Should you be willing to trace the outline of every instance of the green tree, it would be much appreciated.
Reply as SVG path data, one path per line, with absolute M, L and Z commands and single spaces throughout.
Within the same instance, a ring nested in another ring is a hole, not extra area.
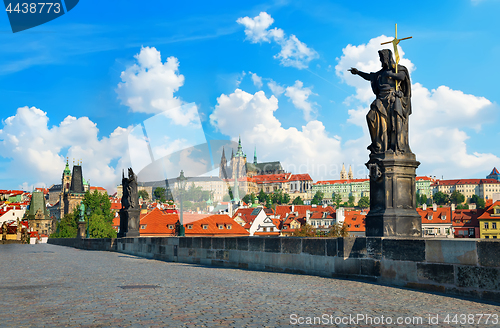
M 266 193 L 261 189 L 257 197 L 259 201 L 259 203 L 264 204 L 266 202 L 267 198 L 268 197 Z
M 225 194 L 223 197 L 223 201 L 226 202 L 232 201 L 231 200 L 231 198 L 229 194 Z
M 77 226 L 78 216 L 75 210 L 73 213 L 69 213 L 64 216 L 57 224 L 56 231 L 51 234 L 49 238 L 75 238 L 77 235 Z
M 114 213 L 111 209 L 111 203 L 107 193 L 101 194 L 96 190 L 92 193 L 87 191 L 82 201 L 86 208 L 85 218 L 86 222 L 90 221 L 89 226 L 89 234 L 90 238 L 116 238 L 116 231 L 112 228 L 113 223 Z M 86 213 L 90 213 L 90 216 Z
M 317 191 L 313 197 L 311 204 L 320 205 L 322 201 L 324 196 L 323 192 L 319 191 Z
M 480 209 L 484 209 L 485 205 L 485 202 L 483 198 L 481 198 L 477 195 L 473 195 L 471 198 L 470 203 L 475 203 L 477 208 Z
M 449 201 L 449 196 L 445 194 L 442 192 L 438 191 L 433 197 L 434 202 L 439 205 L 444 205 L 448 203 Z
M 342 202 L 342 198 L 340 194 L 339 193 L 335 194 L 334 192 L 333 197 L 333 201 L 336 205 L 337 208 L 340 207 Z
M 358 202 L 358 206 L 362 208 L 366 208 L 370 207 L 370 201 L 369 197 L 365 196 L 364 196 L 360 198 Z
M 251 203 L 251 196 L 250 194 L 246 194 L 242 199 L 242 201 L 248 204 Z
M 347 224 L 344 222 L 343 224 L 339 223 L 332 225 L 327 235 L 329 237 L 348 237 L 349 235 L 349 230 Z
M 306 223 L 299 228 L 301 229 L 297 229 L 293 232 L 292 236 L 303 237 L 316 237 L 316 229 L 310 225 Z
M 455 204 L 460 204 L 464 202 L 465 200 L 465 196 L 459 192 L 455 190 L 450 196 L 450 201 Z
M 427 204 L 427 200 L 428 200 L 426 195 L 424 194 L 417 194 L 417 201 L 418 205 L 420 205 Z
M 153 192 L 153 194 L 156 200 L 158 200 L 162 203 L 164 203 L 166 200 L 165 195 L 166 191 L 165 188 L 161 187 L 157 187 Z
M 292 204 L 295 205 L 302 205 L 304 204 L 303 201 L 300 196 L 298 196 L 293 200 Z
M 291 199 L 290 200 L 290 195 L 286 193 L 283 194 L 282 203 L 285 204 L 289 204 Z
M 352 196 L 349 196 L 348 201 L 348 206 L 350 207 L 354 207 L 354 203 L 355 199 L 354 196 L 350 195 Z
M 145 190 L 142 190 L 138 191 L 138 196 L 141 197 L 142 197 L 142 199 L 146 201 L 147 200 L 149 199 L 149 195 L 147 191 Z

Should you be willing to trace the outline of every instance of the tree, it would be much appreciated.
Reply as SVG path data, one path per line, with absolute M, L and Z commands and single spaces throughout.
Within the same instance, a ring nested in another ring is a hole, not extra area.
M 248 204 L 251 203 L 251 198 L 250 194 L 246 194 L 242 199 L 242 201 Z
M 261 189 L 257 197 L 259 201 L 259 203 L 264 204 L 266 202 L 267 198 L 268 197 L 266 193 Z
M 455 204 L 460 204 L 464 202 L 465 200 L 465 196 L 459 192 L 455 190 L 450 196 L 450 201 Z
M 475 203 L 477 208 L 480 209 L 484 209 L 485 205 L 485 201 L 477 195 L 473 195 L 471 198 L 470 203 Z
M 337 208 L 341 206 L 342 198 L 340 194 L 339 193 L 335 194 L 334 192 L 333 197 L 333 201 L 336 205 Z
M 300 196 L 298 196 L 293 200 L 292 204 L 295 205 L 303 205 L 304 203 Z
M 290 203 L 290 195 L 286 193 L 283 194 L 282 202 L 283 204 L 287 204 Z
M 116 231 L 112 228 L 113 223 L 114 213 L 111 209 L 111 203 L 107 193 L 101 194 L 96 190 L 92 193 L 87 191 L 82 201 L 85 206 L 86 211 L 85 216 L 85 221 L 89 223 L 89 236 L 92 238 L 116 238 Z M 90 216 L 86 213 L 90 213 Z
M 149 195 L 146 190 L 142 190 L 138 191 L 138 195 L 140 198 L 141 196 L 143 200 L 147 200 L 149 199 Z
M 349 235 L 349 230 L 347 224 L 344 222 L 343 224 L 339 223 L 332 225 L 327 235 L 329 237 L 348 237 Z
M 293 232 L 292 236 L 303 237 L 316 237 L 316 229 L 310 225 L 306 223 L 299 228 L 301 229 L 297 229 Z
M 317 205 L 321 204 L 322 201 L 324 196 L 323 192 L 319 191 L 317 191 L 313 198 L 311 202 L 311 204 L 315 204 Z
M 417 201 L 418 205 L 427 204 L 427 196 L 424 194 L 417 194 Z
M 164 203 L 166 199 L 165 198 L 165 188 L 161 187 L 156 187 L 153 193 L 153 194 L 156 200 L 158 200 L 162 203 Z
M 370 207 L 370 201 L 369 197 L 365 196 L 364 196 L 360 198 L 358 202 L 358 206 L 362 208 L 366 208 Z
M 51 234 L 49 238 L 75 238 L 77 235 L 77 227 L 78 215 L 76 209 L 73 213 L 69 213 L 65 215 L 57 225 L 56 231 Z
M 433 197 L 434 202 L 439 205 L 444 205 L 448 203 L 449 201 L 449 196 L 445 194 L 442 192 L 438 191 Z
M 348 201 L 348 206 L 350 207 L 354 207 L 354 200 L 355 200 L 354 196 L 350 195 L 352 196 L 349 196 Z
M 231 200 L 231 198 L 229 194 L 225 194 L 223 197 L 223 201 L 226 202 L 232 201 Z

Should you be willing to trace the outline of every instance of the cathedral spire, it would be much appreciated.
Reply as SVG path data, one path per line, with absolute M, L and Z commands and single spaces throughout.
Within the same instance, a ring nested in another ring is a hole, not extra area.
M 257 158 L 256 147 L 255 145 L 254 154 L 254 164 L 257 164 Z
M 353 174 L 352 167 L 350 164 L 349 166 L 348 179 L 351 180 L 353 179 Z
M 346 172 L 344 163 L 343 162 L 342 168 L 340 174 L 340 180 L 347 180 L 347 174 Z

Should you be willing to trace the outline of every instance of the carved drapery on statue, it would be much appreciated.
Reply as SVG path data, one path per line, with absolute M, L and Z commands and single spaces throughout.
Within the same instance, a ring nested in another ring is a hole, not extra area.
M 382 69 L 377 72 L 371 73 L 365 73 L 353 68 L 351 72 L 358 75 L 371 82 L 371 86 L 376 98 L 372 103 L 369 111 L 366 117 L 372 143 L 368 147 L 372 154 L 383 153 L 386 151 L 390 151 L 402 153 L 410 153 L 408 138 L 408 120 L 411 113 L 411 83 L 408 71 L 405 66 L 399 65 L 396 73 L 394 61 L 392 57 L 392 52 L 388 49 L 379 50 L 379 54 L 382 65 Z M 396 82 L 400 86 L 396 91 Z
M 133 208 L 137 208 L 138 206 L 137 178 L 132 169 L 133 168 L 128 168 L 128 179 L 122 173 L 122 183 L 123 195 L 121 200 L 123 209 Z

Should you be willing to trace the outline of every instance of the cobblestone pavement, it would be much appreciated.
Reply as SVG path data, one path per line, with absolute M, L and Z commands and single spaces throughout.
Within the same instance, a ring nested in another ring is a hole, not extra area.
M 208 267 L 151 260 L 114 252 L 87 251 L 52 245 L 0 245 L 0 327 L 46 326 L 53 327 L 80 326 L 89 327 L 108 326 L 141 327 L 145 326 L 162 327 L 196 326 L 263 327 L 289 326 L 294 323 L 305 322 L 319 316 L 321 324 L 335 324 L 336 319 L 340 327 L 386 326 L 389 319 L 395 324 L 398 317 L 408 320 L 418 317 L 422 317 L 422 323 L 415 326 L 429 326 L 429 314 L 434 318 L 438 315 L 439 324 L 433 326 L 447 326 L 458 327 L 463 317 L 455 317 L 457 324 L 451 322 L 455 314 L 481 314 L 500 315 L 500 307 L 497 305 L 355 281 L 342 280 L 309 276 Z M 361 320 L 357 322 L 349 320 L 349 314 L 354 320 L 357 315 L 371 316 L 372 322 Z M 478 316 L 474 316 L 473 326 L 484 326 L 485 316 L 478 325 Z M 494 327 L 494 317 L 492 315 L 488 326 Z M 450 325 L 443 323 L 449 313 Z

